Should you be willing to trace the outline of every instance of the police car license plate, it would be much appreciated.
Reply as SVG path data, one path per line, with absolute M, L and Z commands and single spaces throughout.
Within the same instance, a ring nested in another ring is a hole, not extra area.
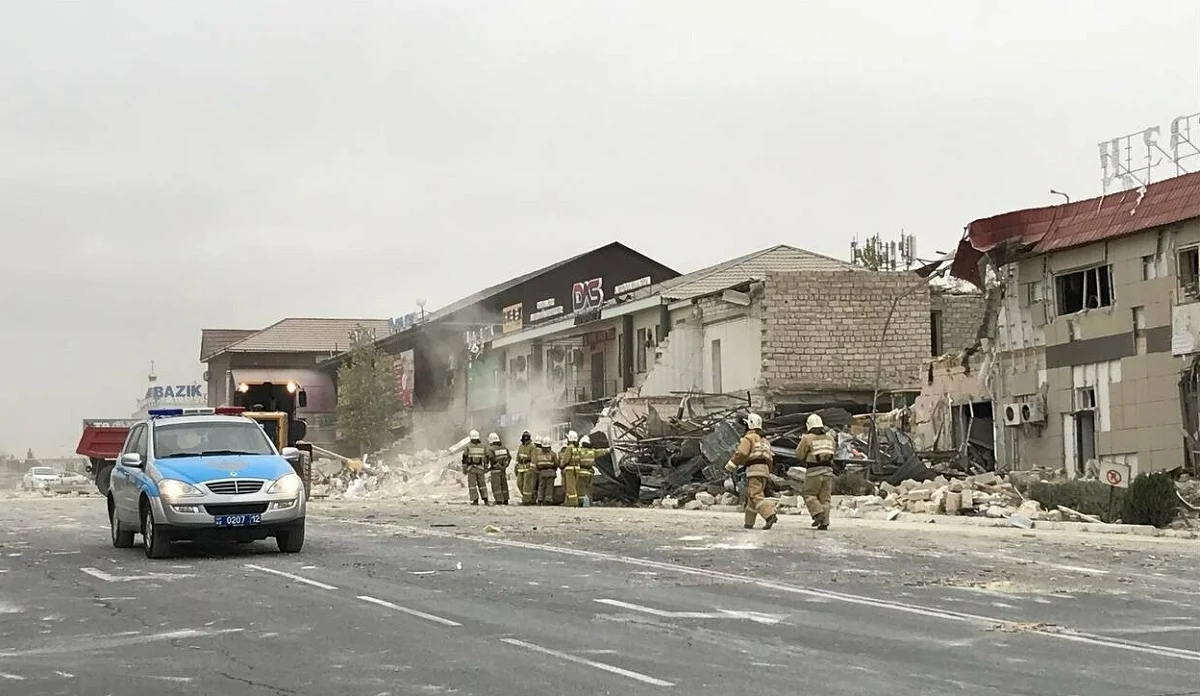
M 261 523 L 261 514 L 241 514 L 237 515 L 220 515 L 214 517 L 214 525 L 220 527 L 247 526 Z

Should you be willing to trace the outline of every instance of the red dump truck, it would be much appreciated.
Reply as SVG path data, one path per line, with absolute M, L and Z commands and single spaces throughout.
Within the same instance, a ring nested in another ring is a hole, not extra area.
M 135 419 L 84 419 L 82 434 L 75 453 L 87 458 L 89 463 L 86 469 L 93 477 L 98 490 L 102 495 L 106 495 L 109 489 L 109 482 L 113 466 L 124 444 L 129 429 L 139 421 Z

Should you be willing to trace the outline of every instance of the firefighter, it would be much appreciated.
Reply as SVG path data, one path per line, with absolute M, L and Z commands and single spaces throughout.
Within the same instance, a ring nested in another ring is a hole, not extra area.
M 547 436 L 542 436 L 539 441 L 538 448 L 534 461 L 535 472 L 537 479 L 536 501 L 537 505 L 552 505 L 554 501 L 554 488 L 556 472 L 560 465 L 558 455 L 551 450 L 551 439 Z
M 462 460 L 462 466 L 467 479 L 471 505 L 478 505 L 480 498 L 484 504 L 488 506 L 487 487 L 485 473 L 487 467 L 486 458 L 486 449 L 481 441 L 478 430 L 471 430 L 469 434 L 469 442 L 463 451 Z
M 563 473 L 563 479 L 565 495 L 564 505 L 568 507 L 579 507 L 580 499 L 578 491 L 579 463 L 579 437 L 576 431 L 572 430 L 567 433 L 567 440 L 559 453 L 560 463 Z
M 812 526 L 820 530 L 828 529 L 834 478 L 833 461 L 836 455 L 837 443 L 836 437 L 826 429 L 820 416 L 814 413 L 808 417 L 806 424 L 808 432 L 801 437 L 796 450 L 796 458 L 808 468 L 803 488 L 803 497 L 807 508 L 813 520 Z
M 746 418 L 748 429 L 725 467 L 726 471 L 732 473 L 742 468 L 747 478 L 747 493 L 744 528 L 753 529 L 758 516 L 762 516 L 765 521 L 764 529 L 771 529 L 777 521 L 776 508 L 777 499 L 765 497 L 765 492 L 773 461 L 773 454 L 771 447 L 762 430 L 762 418 L 759 414 L 749 413 Z
M 497 505 L 508 505 L 509 499 L 508 477 L 507 468 L 511 460 L 511 454 L 507 448 L 503 446 L 498 433 L 490 433 L 488 437 L 488 447 L 486 453 L 486 459 L 490 473 L 492 498 Z
M 595 459 L 607 453 L 609 449 L 596 449 L 591 446 L 590 437 L 586 435 L 581 438 L 578 453 L 579 468 L 577 489 L 582 507 L 590 506 L 592 497 L 592 487 L 595 469 Z
M 535 501 L 534 495 L 536 486 L 536 474 L 532 467 L 539 446 L 533 440 L 530 431 L 524 430 L 521 436 L 521 443 L 517 449 L 516 478 L 517 486 L 521 495 L 523 505 L 532 505 Z

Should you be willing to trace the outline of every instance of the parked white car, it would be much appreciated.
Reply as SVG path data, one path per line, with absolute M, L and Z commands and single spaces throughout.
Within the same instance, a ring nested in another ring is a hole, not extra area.
M 58 485 L 62 482 L 62 476 L 51 467 L 31 467 L 24 476 L 22 482 L 22 488 L 26 490 L 34 490 L 46 487 Z

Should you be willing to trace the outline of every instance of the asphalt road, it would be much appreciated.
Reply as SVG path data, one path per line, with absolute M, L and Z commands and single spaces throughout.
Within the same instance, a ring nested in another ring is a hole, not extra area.
M 1075 589 L 1021 592 L 903 581 L 915 567 L 936 578 L 989 572 L 977 549 L 992 548 L 992 563 L 1030 569 L 1048 562 L 1040 539 L 974 540 L 952 554 L 912 542 L 884 553 L 863 543 L 862 531 L 778 535 L 788 546 L 768 548 L 755 541 L 775 532 L 730 532 L 730 544 L 680 526 L 671 543 L 656 544 L 612 510 L 607 525 L 570 528 L 577 519 L 561 510 L 395 510 L 390 514 L 315 506 L 304 553 L 283 557 L 270 542 L 230 547 L 187 548 L 171 561 L 149 561 L 136 549 L 112 549 L 100 500 L 95 498 L 0 500 L 0 695 L 303 694 L 307 695 L 693 693 L 716 687 L 746 693 L 896 694 L 1031 694 L 1123 696 L 1200 693 L 1200 581 L 1192 546 L 1160 546 L 1113 560 L 1111 549 L 1090 549 L 1111 559 L 1105 568 L 1060 561 L 1053 582 Z M 555 534 L 487 532 L 485 520 L 515 527 L 556 518 Z M 1138 590 L 1108 591 L 1098 571 L 1131 575 L 1136 567 L 1147 571 L 1126 581 Z M 1173 556 L 1182 561 L 1148 570 L 1140 559 Z M 1005 582 L 1031 582 L 1047 570 L 1041 567 Z

